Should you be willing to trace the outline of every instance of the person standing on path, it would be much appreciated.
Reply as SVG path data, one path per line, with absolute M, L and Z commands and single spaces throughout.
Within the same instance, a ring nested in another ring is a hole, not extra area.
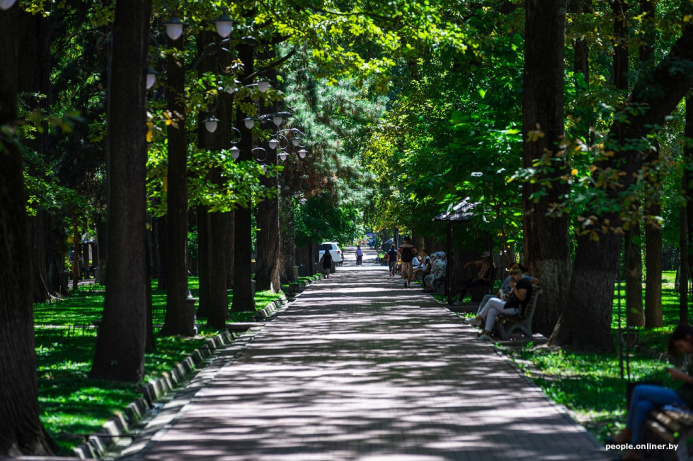
M 395 245 L 393 244 L 387 254 L 390 276 L 395 276 L 396 272 L 396 268 L 398 260 L 399 254 L 396 249 Z
M 329 278 L 331 266 L 332 266 L 333 260 L 332 256 L 329 249 L 325 249 L 323 256 L 321 257 L 320 262 L 322 262 L 323 266 L 323 273 L 325 277 L 325 278 Z
M 362 265 L 363 253 L 363 252 L 360 247 L 360 245 L 357 245 L 357 248 L 355 253 L 356 255 L 356 265 L 358 266 Z
M 408 287 L 412 280 L 412 261 L 417 252 L 417 250 L 411 243 L 410 237 L 404 237 L 404 242 L 402 246 L 400 246 L 399 251 L 402 263 L 401 271 L 402 277 L 404 280 L 404 287 Z

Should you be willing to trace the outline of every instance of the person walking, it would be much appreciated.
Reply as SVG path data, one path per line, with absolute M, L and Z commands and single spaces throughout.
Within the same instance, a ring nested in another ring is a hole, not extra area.
M 396 270 L 399 254 L 396 249 L 395 245 L 393 244 L 387 254 L 390 276 L 395 276 Z
M 325 277 L 325 278 L 329 278 L 331 268 L 333 261 L 333 259 L 329 249 L 325 249 L 323 256 L 321 257 L 320 262 L 322 262 L 323 268 L 323 273 Z
M 361 248 L 360 245 L 357 245 L 357 248 L 355 253 L 356 255 L 356 265 L 358 266 L 362 266 L 363 252 Z
M 399 252 L 401 260 L 401 273 L 404 280 L 404 288 L 408 287 L 412 280 L 412 261 L 416 254 L 417 250 L 411 243 L 410 237 L 404 237 L 404 241 L 403 245 L 399 247 Z

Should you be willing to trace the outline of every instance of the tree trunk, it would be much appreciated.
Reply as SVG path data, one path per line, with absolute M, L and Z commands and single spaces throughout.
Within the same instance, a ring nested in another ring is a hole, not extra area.
M 30 95 L 37 94 L 48 95 L 50 90 L 50 19 L 39 14 L 30 14 L 22 11 L 19 15 L 21 20 L 19 44 L 20 48 L 19 54 L 22 58 L 22 64 L 19 68 L 18 92 L 25 93 L 24 102 L 31 110 L 40 110 L 47 114 L 48 104 L 48 98 L 34 97 Z M 38 210 L 37 215 L 29 218 L 32 250 L 31 255 L 34 272 L 34 289 L 33 296 L 34 302 L 43 302 L 56 293 L 55 287 L 49 285 L 48 273 L 53 256 L 53 237 L 50 216 L 45 210 Z M 44 123 L 44 132 L 32 132 L 32 139 L 28 138 L 23 139 L 24 146 L 35 151 L 39 157 L 44 158 L 48 155 L 48 131 Z M 30 174 L 45 175 L 46 171 L 36 171 L 32 169 Z
M 624 236 L 624 248 L 625 270 L 624 278 L 625 282 L 626 316 L 628 326 L 644 326 L 645 322 L 644 316 L 643 305 L 642 274 L 641 231 L 639 223 L 634 223 Z
M 0 247 L 0 325 L 0 380 L 0 456 L 41 455 L 51 455 L 57 449 L 39 421 L 37 370 L 34 341 L 32 293 L 33 278 L 31 258 L 27 258 L 31 250 L 23 177 L 23 167 L 19 147 L 14 141 L 6 136 L 0 136 L 0 154 L 2 161 L 0 172 L 0 239 L 3 243 Z M 0 14 L 0 108 L 0 126 L 3 130 L 16 127 L 19 52 L 15 39 L 19 35 L 18 18 L 21 10 L 16 6 Z
M 645 327 L 652 328 L 663 326 L 662 297 L 662 231 L 659 223 L 649 218 L 645 225 L 646 265 L 645 321 Z M 643 21 L 644 31 L 643 42 L 640 47 L 639 56 L 641 67 L 645 68 L 653 66 L 654 62 L 655 28 L 654 24 L 655 16 L 655 0 L 640 0 L 641 12 L 644 16 Z M 648 152 L 646 158 L 650 173 L 646 180 L 650 183 L 651 201 L 646 210 L 646 216 L 660 217 L 662 212 L 659 196 L 661 189 L 661 179 L 659 173 L 660 152 L 659 145 L 655 143 L 655 148 Z
M 295 281 L 293 269 L 295 265 L 295 256 L 296 250 L 294 224 L 294 210 L 291 196 L 282 188 L 280 199 L 281 204 L 280 211 L 281 258 L 282 263 L 281 270 L 281 282 L 289 284 Z
M 241 207 L 235 210 L 234 240 L 235 244 L 234 269 L 234 286 L 232 308 L 232 312 L 255 311 L 255 306 L 252 283 L 252 211 L 250 205 L 246 207 Z M 251 150 L 253 146 L 252 132 L 244 127 L 243 120 L 246 116 L 239 101 L 236 117 L 237 128 L 243 133 L 239 145 L 240 155 L 237 161 L 253 161 Z M 237 46 L 238 56 L 243 65 L 243 85 L 252 83 L 245 77 L 252 74 L 254 65 L 253 48 L 243 43 Z
M 235 249 L 235 243 L 234 239 L 235 229 L 234 231 L 235 223 L 235 211 L 230 211 L 227 221 L 227 227 L 225 235 L 227 240 L 227 262 L 226 266 L 227 270 L 227 289 L 233 290 L 234 265 Z
M 270 190 L 277 191 L 277 196 L 262 201 L 258 204 L 256 216 L 257 231 L 256 236 L 256 269 L 255 278 L 257 291 L 269 290 L 273 293 L 281 292 L 281 285 L 279 276 L 281 259 L 281 239 L 279 221 L 279 201 L 278 197 L 279 187 L 278 177 L 261 177 L 261 184 Z M 266 164 L 276 166 L 278 160 L 277 149 L 271 149 L 265 142 L 264 146 L 267 152 Z M 263 107 L 263 112 L 269 111 L 273 112 L 277 110 L 277 104 L 267 107 Z M 276 72 L 271 71 L 266 75 L 271 81 L 276 81 Z M 279 129 L 270 121 L 269 125 L 272 130 Z M 274 54 L 270 53 L 266 58 L 272 60 Z
M 691 277 L 691 267 L 693 267 L 693 169 L 693 146 L 689 143 L 685 143 L 683 164 L 684 164 L 683 187 L 686 203 L 684 207 L 685 213 L 682 213 L 682 234 L 680 238 L 683 242 L 681 250 L 681 258 L 686 264 L 688 277 Z M 693 96 L 686 97 L 686 118 L 684 132 L 684 138 L 693 139 Z M 688 307 L 686 298 L 682 298 L 680 305 L 681 315 L 679 320 L 680 324 L 688 324 Z M 682 271 L 681 278 L 682 291 L 687 294 L 688 282 L 689 278 L 683 279 L 684 271 Z
M 658 222 L 647 222 L 645 231 L 646 238 L 646 282 L 645 305 L 645 328 L 654 328 L 663 326 L 662 295 L 662 231 Z M 648 207 L 647 215 L 656 216 L 661 216 L 661 206 L 658 204 L 654 204 Z
M 187 221 L 188 217 L 187 166 L 188 144 L 186 128 L 185 79 L 185 69 L 181 57 L 171 53 L 167 59 L 167 101 L 169 114 L 177 123 L 167 126 L 168 144 L 167 234 L 166 250 L 167 256 L 165 260 L 167 280 L 167 299 L 165 320 L 161 335 L 170 335 L 193 336 L 195 324 L 191 324 L 188 317 L 186 300 L 188 292 L 188 282 L 186 261 L 187 247 Z M 177 52 L 184 50 L 184 34 L 178 39 L 170 42 L 172 51 Z
M 117 0 L 113 32 L 112 80 L 110 84 L 109 136 L 110 166 L 110 189 L 108 208 L 108 286 L 105 299 L 103 319 L 98 336 L 91 377 L 124 382 L 139 382 L 144 374 L 144 356 L 146 336 L 147 299 L 146 294 L 146 241 L 142 237 L 146 231 L 146 157 L 147 159 L 145 89 L 151 0 Z
M 679 71 L 682 65 L 693 65 L 693 25 L 688 24 L 670 52 L 656 68 L 642 75 L 636 84 L 622 113 L 631 115 L 617 119 L 611 128 L 606 147 L 613 155 L 607 157 L 596 165 L 594 176 L 596 187 L 606 188 L 606 195 L 624 211 L 631 211 L 620 199 L 621 194 L 632 186 L 643 162 L 643 151 L 637 149 L 643 139 L 657 130 L 693 85 L 693 74 Z M 561 339 L 563 345 L 572 337 L 573 346 L 579 349 L 606 351 L 614 350 L 611 335 L 611 315 L 615 274 L 618 268 L 620 235 L 612 231 L 602 233 L 601 226 L 616 227 L 622 225 L 620 215 L 613 213 L 602 214 L 599 209 L 586 208 L 583 218 L 597 217 L 598 221 L 590 219 L 589 226 L 584 220 L 579 235 L 570 288 L 570 306 L 568 318 L 561 322 L 561 330 L 568 327 L 568 331 L 554 331 L 554 336 Z M 619 183 L 605 182 L 602 175 L 611 168 L 623 173 L 617 176 Z M 627 111 L 631 107 L 649 108 L 643 111 Z
M 197 206 L 198 244 L 198 273 L 199 281 L 198 306 L 197 315 L 198 317 L 207 319 L 209 315 L 210 281 L 208 258 L 208 247 L 211 243 L 209 240 L 209 214 L 205 206 Z
M 523 89 L 523 131 L 525 139 L 523 147 L 523 165 L 527 168 L 532 167 L 534 161 L 548 156 L 556 167 L 551 179 L 552 187 L 536 202 L 531 196 L 543 187 L 538 184 L 524 184 L 523 191 L 525 259 L 532 274 L 541 280 L 545 294 L 540 297 L 534 319 L 534 329 L 546 335 L 552 331 L 561 313 L 570 277 L 570 248 L 568 230 L 569 222 L 567 216 L 559 217 L 547 216 L 549 208 L 569 192 L 569 186 L 559 178 L 567 174 L 563 151 L 560 145 L 564 136 L 564 38 L 567 0 L 527 0 L 526 5 L 525 48 L 525 63 Z M 530 134 L 537 131 L 543 132 L 543 137 L 534 137 Z
M 157 290 L 168 290 L 167 262 L 169 250 L 168 245 L 168 215 L 152 218 L 153 256 L 153 269 L 151 277 L 157 279 Z

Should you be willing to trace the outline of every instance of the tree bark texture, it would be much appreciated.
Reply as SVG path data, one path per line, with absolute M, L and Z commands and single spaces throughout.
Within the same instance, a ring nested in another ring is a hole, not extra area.
M 249 311 L 254 312 L 255 306 L 252 282 L 252 210 L 250 206 L 237 208 L 235 212 L 234 238 L 235 244 L 234 269 L 234 285 L 233 298 L 231 310 L 235 312 Z M 238 103 L 237 107 L 236 120 L 237 126 L 243 135 L 239 144 L 240 154 L 238 161 L 253 161 L 251 150 L 253 146 L 251 131 L 245 128 L 243 119 L 247 116 Z M 253 73 L 254 59 L 252 46 L 242 43 L 237 46 L 238 56 L 243 65 L 243 74 L 242 81 L 244 85 L 251 83 L 246 77 Z
M 228 304 L 226 266 L 226 247 L 227 239 L 224 234 L 227 230 L 227 224 L 228 214 L 218 211 L 212 211 L 208 210 L 206 238 L 206 259 L 207 268 L 200 273 L 201 278 L 205 274 L 208 278 L 207 288 L 208 292 L 205 301 L 210 304 L 200 308 L 206 312 L 209 326 L 215 328 L 223 328 L 228 317 Z M 217 101 L 216 114 L 221 120 L 216 131 L 212 133 L 208 132 L 200 119 L 198 130 L 198 142 L 200 147 L 211 150 L 221 150 L 230 146 L 233 97 L 225 92 L 221 92 Z M 199 68 L 200 73 L 209 72 L 217 72 L 219 67 L 224 67 L 230 65 L 227 54 L 219 53 L 207 55 L 202 61 Z M 216 38 L 216 33 L 206 31 L 201 33 L 198 38 L 198 52 L 201 57 L 209 45 L 213 43 Z M 216 168 L 209 173 L 209 180 L 215 183 L 221 182 L 221 172 Z M 201 297 L 200 304 L 204 303 Z
M 114 381 L 139 382 L 144 374 L 144 356 L 146 336 L 147 299 L 146 294 L 146 212 L 145 167 L 147 155 L 146 134 L 147 130 L 145 109 L 147 61 L 151 0 L 117 0 L 113 32 L 112 80 L 110 84 L 109 140 L 110 156 L 110 189 L 108 208 L 108 282 L 105 299 L 103 320 L 99 331 L 91 376 Z
M 689 142 L 684 145 L 684 162 L 683 188 L 686 201 L 684 208 L 685 212 L 681 214 L 683 222 L 681 240 L 685 243 L 682 247 L 681 251 L 682 257 L 688 269 L 687 274 L 690 279 L 691 275 L 691 267 L 693 267 L 693 145 Z M 684 139 L 693 140 L 693 96 L 686 97 L 686 118 L 684 132 Z M 680 324 L 688 324 L 688 309 L 687 300 L 681 300 L 680 309 L 682 313 L 680 317 Z M 683 271 L 682 273 L 680 284 L 684 286 L 683 290 L 687 293 L 688 279 L 683 279 Z
M 670 52 L 657 67 L 643 74 L 638 80 L 627 102 L 628 107 L 646 107 L 644 111 L 636 111 L 624 120 L 615 121 L 610 131 L 607 148 L 615 153 L 596 165 L 595 179 L 598 184 L 598 176 L 611 169 L 625 173 L 618 176 L 620 183 L 612 184 L 605 193 L 616 203 L 621 203 L 618 196 L 632 185 L 642 165 L 644 153 L 631 146 L 638 145 L 659 127 L 693 85 L 693 72 L 685 70 L 693 68 L 693 25 L 688 24 Z M 561 322 L 561 328 L 569 328 L 569 333 L 556 331 L 556 337 L 564 339 L 572 337 L 572 345 L 579 349 L 609 351 L 613 349 L 611 338 L 611 315 L 615 275 L 618 268 L 620 235 L 614 232 L 601 233 L 600 228 L 607 218 L 611 226 L 619 224 L 621 216 L 616 213 L 601 214 L 598 210 L 588 209 L 584 217 L 594 215 L 599 217 L 599 222 L 584 227 L 578 241 L 569 298 L 571 302 L 569 322 Z M 596 231 L 599 239 L 590 238 L 590 231 Z
M 256 233 L 256 269 L 255 278 L 257 291 L 270 290 L 273 294 L 281 291 L 280 275 L 281 253 L 281 240 L 279 219 L 279 184 L 278 177 L 261 177 L 261 184 L 270 190 L 277 191 L 277 196 L 262 201 L 257 205 L 256 224 L 258 229 Z M 277 149 L 270 149 L 266 142 L 264 146 L 267 153 L 266 164 L 276 166 L 278 160 Z M 270 113 L 278 111 L 277 104 L 267 107 L 263 105 L 263 112 Z M 269 71 L 267 77 L 272 81 L 276 81 L 276 71 Z M 270 129 L 279 129 L 270 121 L 269 125 Z M 275 53 L 270 53 L 266 58 L 272 60 Z
M 167 228 L 166 257 L 165 261 L 167 280 L 167 298 L 165 319 L 161 334 L 188 336 L 194 335 L 194 325 L 190 321 L 186 302 L 188 291 L 188 278 L 186 262 L 187 248 L 187 231 L 188 207 L 187 168 L 188 142 L 186 130 L 185 69 L 181 57 L 173 54 L 167 58 L 167 104 L 171 117 L 177 121 L 167 127 L 168 143 L 168 177 L 167 200 Z M 184 49 L 184 34 L 179 39 L 170 41 L 170 48 L 177 53 Z
M 27 258 L 31 251 L 23 178 L 23 166 L 18 143 L 4 135 L 0 134 L 0 238 L 0 292 L 0 376 L 0 456 L 50 455 L 57 449 L 39 421 L 37 370 L 34 341 L 33 314 L 33 277 L 31 258 Z M 19 8 L 15 6 L 8 11 L 0 12 L 0 103 L 0 127 L 15 127 L 17 120 L 18 63 L 19 55 L 16 38 L 19 34 L 18 25 Z
M 548 158 L 554 169 L 551 178 L 559 178 L 565 175 L 567 168 L 561 144 L 564 136 L 564 43 L 567 0 L 528 0 L 526 4 L 525 59 L 523 90 L 523 166 L 529 169 L 537 159 Z M 552 205 L 561 200 L 570 187 L 562 181 L 552 180 L 552 187 L 545 190 L 548 194 L 535 201 L 529 197 L 543 187 L 537 184 L 524 184 L 523 191 L 525 259 L 532 274 L 540 279 L 545 291 L 539 299 L 534 319 L 534 329 L 546 335 L 552 331 L 561 313 L 570 277 L 570 250 L 567 217 L 551 217 L 547 215 Z M 543 132 L 543 137 L 531 137 L 530 132 Z
M 197 206 L 197 213 L 198 243 L 198 270 L 199 282 L 198 305 L 197 316 L 201 318 L 208 318 L 209 314 L 210 281 L 208 259 L 209 252 L 207 247 L 211 244 L 209 241 L 209 214 L 206 207 L 202 206 Z
M 230 211 L 227 221 L 227 227 L 225 235 L 227 240 L 226 249 L 227 247 L 227 255 L 226 253 L 227 262 L 226 266 L 227 272 L 227 289 L 233 290 L 233 283 L 235 248 L 234 234 L 235 234 L 234 228 L 235 224 L 235 211 Z
M 641 227 L 638 223 L 634 223 L 624 236 L 624 268 L 626 317 L 628 326 L 644 326 L 645 322 L 643 307 L 642 272 L 642 249 Z
M 291 283 L 296 281 L 294 275 L 293 269 L 296 261 L 295 255 L 296 251 L 294 223 L 294 210 L 292 200 L 285 188 L 280 191 L 280 224 L 281 246 L 281 264 L 280 279 L 282 283 Z

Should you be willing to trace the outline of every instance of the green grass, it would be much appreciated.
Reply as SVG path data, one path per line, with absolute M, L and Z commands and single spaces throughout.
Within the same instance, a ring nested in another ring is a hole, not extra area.
M 520 351 L 506 350 L 507 354 L 556 402 L 567 407 L 578 421 L 603 441 L 606 436 L 617 432 L 624 425 L 626 413 L 626 382 L 621 377 L 618 353 L 597 355 L 565 351 L 552 351 L 539 348 L 534 350 L 531 345 Z M 678 323 L 679 313 L 678 301 L 679 297 L 674 288 L 675 272 L 664 272 L 663 277 L 662 298 L 664 327 L 649 330 L 639 329 L 641 347 L 666 353 L 666 343 L 669 335 Z M 635 353 L 630 357 L 630 369 L 631 381 L 660 381 L 666 386 L 676 388 L 680 384 L 672 381 L 664 370 L 667 364 L 654 360 L 649 355 Z M 612 330 L 615 345 L 618 325 L 618 290 L 615 290 Z M 625 326 L 625 292 L 622 284 L 621 289 L 622 326 Z
M 120 412 L 131 402 L 140 396 L 142 384 L 157 379 L 205 343 L 205 337 L 218 333 L 204 328 L 205 319 L 198 319 L 198 328 L 205 333 L 194 338 L 156 337 L 157 352 L 145 355 L 145 378 L 143 383 L 131 385 L 88 378 L 95 349 L 96 333 L 93 322 L 102 318 L 105 287 L 90 284 L 72 292 L 71 296 L 57 302 L 34 305 L 35 333 L 41 419 L 50 434 L 58 444 L 64 455 L 72 455 L 73 448 L 84 442 L 85 437 L 98 431 L 106 421 Z M 167 292 L 153 288 L 153 292 L 154 324 L 163 324 Z M 282 296 L 265 291 L 256 293 L 255 297 L 256 309 L 260 310 Z M 253 312 L 233 313 L 231 321 L 247 321 L 252 320 Z M 194 296 L 199 292 L 199 280 L 191 277 L 189 281 L 189 286 Z M 229 304 L 233 298 L 230 292 Z

